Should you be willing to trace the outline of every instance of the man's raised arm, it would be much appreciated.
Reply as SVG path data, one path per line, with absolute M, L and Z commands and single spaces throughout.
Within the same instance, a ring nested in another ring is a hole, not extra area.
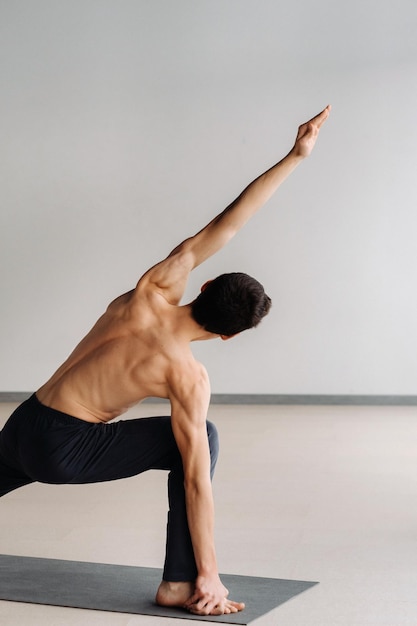
M 294 146 L 284 158 L 249 184 L 237 198 L 221 213 L 195 235 L 187 239 L 174 249 L 166 259 L 149 270 L 145 276 L 165 293 L 168 300 L 174 303 L 180 301 L 190 271 L 199 265 L 222 248 L 271 197 L 282 183 L 292 172 L 302 160 L 311 154 L 321 127 L 329 115 L 331 108 L 329 104 L 323 111 L 299 127 Z
M 271 197 L 282 183 L 292 172 L 302 160 L 310 155 L 314 147 L 320 128 L 329 115 L 331 108 L 329 104 L 323 111 L 309 121 L 299 127 L 294 146 L 288 154 L 280 161 L 249 184 L 237 198 L 220 214 L 216 217 L 204 228 L 184 243 L 190 247 L 194 256 L 194 267 L 199 265 L 225 245 Z

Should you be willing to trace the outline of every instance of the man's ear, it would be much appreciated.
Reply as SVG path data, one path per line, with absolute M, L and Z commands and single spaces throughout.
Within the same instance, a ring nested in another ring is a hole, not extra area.
M 238 335 L 240 333 L 235 333 L 232 335 L 220 335 L 220 338 L 224 341 L 228 340 Z
M 201 286 L 201 292 L 203 292 L 212 281 L 212 279 L 207 281 Z

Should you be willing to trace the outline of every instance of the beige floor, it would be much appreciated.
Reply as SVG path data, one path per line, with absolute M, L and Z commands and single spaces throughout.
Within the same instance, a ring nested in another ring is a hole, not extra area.
M 417 410 L 413 407 L 303 407 L 213 406 L 209 412 L 221 435 L 222 451 L 214 484 L 217 514 L 217 545 L 221 571 L 258 576 L 321 581 L 319 585 L 253 623 L 262 626 L 417 626 Z M 0 501 L 0 553 L 160 567 L 163 559 L 166 500 L 164 473 L 151 472 L 133 479 L 98 485 L 56 487 L 36 484 L 17 490 Z M 4 602 L 0 602 L 0 624 L 7 626 L 188 626 L 204 622 L 106 613 Z M 135 410 L 134 415 L 160 414 L 160 406 L 146 405 Z M 1 425 L 14 405 L 0 404 Z

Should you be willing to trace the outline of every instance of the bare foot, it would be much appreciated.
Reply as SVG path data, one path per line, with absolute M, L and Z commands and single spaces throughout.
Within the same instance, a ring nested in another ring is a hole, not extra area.
M 194 592 L 195 586 L 194 582 L 174 582 L 162 581 L 158 589 L 155 600 L 158 605 L 168 607 L 176 607 L 185 608 L 184 605 Z M 245 609 L 244 603 L 240 603 L 229 600 L 226 597 L 224 601 L 221 605 L 216 606 L 210 613 L 212 615 L 217 615 L 235 613 Z M 205 609 L 197 610 L 193 604 L 188 608 L 189 612 L 199 615 L 207 615 Z
M 183 607 L 185 602 L 190 598 L 194 591 L 194 583 L 190 582 L 174 582 L 162 581 L 158 589 L 155 600 L 158 605 L 170 607 Z

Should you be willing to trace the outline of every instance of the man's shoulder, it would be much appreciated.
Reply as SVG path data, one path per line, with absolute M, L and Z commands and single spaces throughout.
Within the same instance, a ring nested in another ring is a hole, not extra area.
M 137 284 L 135 290 L 135 294 L 141 294 L 158 293 L 170 304 L 178 305 L 184 293 L 189 274 L 194 266 L 194 256 L 187 245 L 181 244 L 165 259 L 152 267 L 142 275 Z
M 169 368 L 167 375 L 167 380 L 172 398 L 184 401 L 184 399 L 197 399 L 206 400 L 210 395 L 210 383 L 207 371 L 203 364 L 198 361 L 191 355 L 183 355 L 181 358 L 173 360 Z
M 203 364 L 195 359 L 191 352 L 188 355 L 185 351 L 177 358 L 173 358 L 169 368 L 168 377 L 174 382 L 184 382 L 188 381 L 191 385 L 198 383 L 207 384 L 209 383 L 209 379 L 207 371 Z

